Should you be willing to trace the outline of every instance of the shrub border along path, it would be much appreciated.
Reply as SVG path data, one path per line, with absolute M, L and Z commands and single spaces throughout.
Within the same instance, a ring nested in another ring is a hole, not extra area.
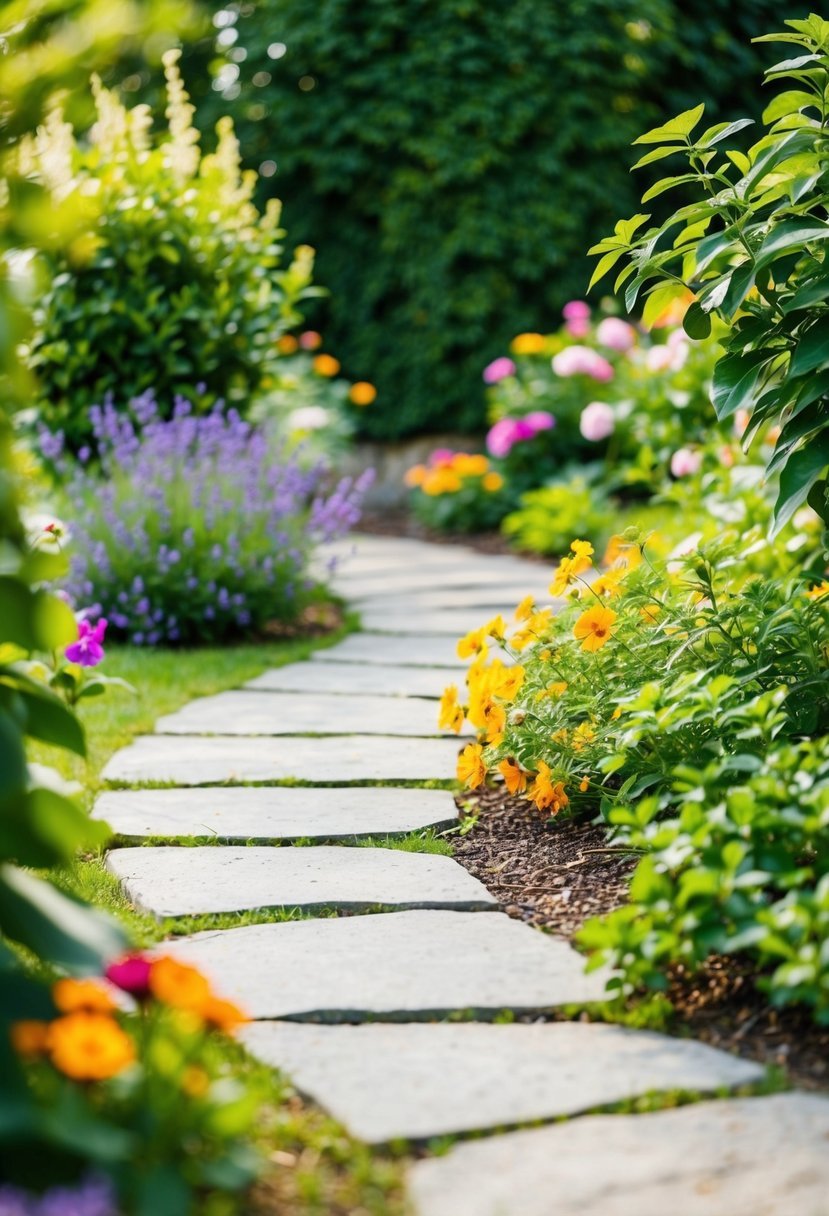
M 584 975 L 581 958 L 568 943 L 494 911 L 487 890 L 448 856 L 391 848 L 393 835 L 440 826 L 454 813 L 451 791 L 457 741 L 423 737 L 422 699 L 461 674 L 450 637 L 458 630 L 459 598 L 468 609 L 470 629 L 498 610 L 507 615 L 524 593 L 547 594 L 542 571 L 529 562 L 397 539 L 364 538 L 341 546 L 337 589 L 376 626 L 300 663 L 267 673 L 239 691 L 196 701 L 114 756 L 103 773 L 112 788 L 100 801 L 100 810 L 124 841 L 149 843 L 115 850 L 108 861 L 131 899 L 159 917 L 242 912 L 247 923 L 180 936 L 164 948 L 205 968 L 221 993 L 245 1006 L 254 1020 L 242 1036 L 252 1054 L 290 1075 L 296 1085 L 369 1144 L 409 1141 L 452 1150 L 416 1162 L 409 1175 L 417 1216 L 576 1216 L 663 1216 L 671 1207 L 685 1216 L 784 1213 L 825 1216 L 829 1099 L 795 1092 L 763 1096 L 764 1072 L 759 1066 L 694 1042 L 602 1024 L 543 1020 L 549 1012 L 603 1001 L 603 978 Z M 433 609 L 423 624 L 417 598 L 445 588 L 452 628 Z M 389 730 L 405 730 L 409 700 L 413 733 L 384 735 L 379 695 L 389 697 Z M 222 844 L 191 846 L 177 865 L 171 845 L 212 837 Z M 325 732 L 306 733 L 315 700 Z M 472 1133 L 501 1133 L 496 1141 L 453 1142 Z M 284 692 L 294 693 L 298 726 L 294 730 Z M 706 1094 L 707 1102 L 663 1109 Z M 503 604 L 493 606 L 493 586 L 503 593 Z M 377 849 L 370 860 L 357 842 Z

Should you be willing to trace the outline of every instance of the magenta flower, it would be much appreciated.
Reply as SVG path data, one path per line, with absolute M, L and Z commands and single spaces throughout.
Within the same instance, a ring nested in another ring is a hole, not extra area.
M 490 454 L 498 458 L 506 457 L 519 438 L 517 427 L 517 420 L 510 418 L 503 418 L 496 422 L 490 429 L 486 438 L 486 447 Z
M 578 300 L 573 300 L 565 304 L 562 310 L 562 314 L 566 321 L 584 321 L 589 320 L 591 313 L 591 308 L 586 302 Z
M 453 450 L 448 448 L 439 448 L 434 450 L 429 457 L 428 462 L 430 466 L 435 467 L 442 464 L 449 464 L 453 459 L 455 454 Z
M 107 626 L 106 618 L 101 618 L 94 627 L 85 619 L 78 622 L 79 635 L 78 640 L 66 647 L 65 656 L 70 662 L 79 664 L 84 667 L 94 667 L 101 663 L 104 658 L 103 641 Z
M 532 427 L 534 434 L 555 428 L 556 423 L 556 419 L 550 412 L 542 410 L 537 410 L 527 414 L 524 420 L 526 424 Z
M 516 370 L 516 366 L 512 359 L 505 356 L 496 359 L 488 365 L 483 372 L 483 379 L 486 384 L 495 384 L 508 377 L 514 374 Z
M 109 965 L 105 972 L 106 979 L 117 987 L 139 1000 L 146 998 L 150 994 L 149 980 L 152 963 L 140 954 L 126 956 Z
M 592 442 L 598 442 L 610 436 L 615 428 L 615 418 L 613 410 L 607 403 L 595 401 L 588 404 L 582 412 L 579 423 L 580 432 L 585 439 Z
M 636 332 L 630 324 L 618 317 L 608 317 L 600 322 L 596 332 L 596 338 L 600 344 L 618 353 L 627 353 L 636 343 Z

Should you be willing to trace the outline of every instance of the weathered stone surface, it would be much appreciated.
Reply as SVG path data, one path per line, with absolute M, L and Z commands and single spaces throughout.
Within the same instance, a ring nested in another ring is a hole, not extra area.
M 188 786 L 208 785 L 223 782 L 252 782 L 296 779 L 319 783 L 336 783 L 356 781 L 453 779 L 459 747 L 457 739 L 406 739 L 357 735 L 318 739 L 303 737 L 266 738 L 178 736 L 143 736 L 111 758 L 102 773 L 104 780 L 127 782 L 166 782 Z
M 418 1216 L 667 1216 L 826 1216 L 829 1191 L 829 1099 L 811 1094 L 789 1094 L 701 1103 L 649 1114 L 588 1117 L 564 1124 L 461 1144 L 443 1158 L 418 1162 L 410 1173 L 410 1190 Z
M 479 628 L 496 615 L 495 610 L 485 610 L 478 608 L 464 608 L 436 610 L 412 609 L 387 610 L 383 608 L 364 608 L 361 613 L 361 623 L 364 630 L 385 635 L 406 634 L 417 638 L 432 635 L 444 635 L 456 641 L 470 631 Z M 505 623 L 518 627 L 510 620 L 514 605 L 506 610 Z
M 161 918 L 214 913 L 283 908 L 320 909 L 369 909 L 375 906 L 414 908 L 458 908 L 468 911 L 497 909 L 498 904 L 481 883 L 450 857 L 378 847 L 343 847 L 339 846 L 275 847 L 198 846 L 187 848 L 164 846 L 114 849 L 107 857 L 107 867 L 121 881 L 131 901 Z
M 371 1024 L 360 1026 L 317 1026 L 265 1021 L 249 1027 L 242 1036 L 251 1053 L 288 1074 L 299 1089 L 323 1106 L 361 1140 L 371 1143 L 432 1137 L 495 1128 L 571 1114 L 654 1091 L 680 1088 L 708 1091 L 762 1080 L 762 1067 L 690 1041 L 608 1025 L 569 1023 L 495 1025 L 477 1024 Z
M 318 661 L 291 664 L 268 671 L 248 683 L 245 688 L 257 690 L 277 690 L 361 695 L 365 694 L 401 697 L 439 698 L 445 684 L 462 676 L 462 672 L 411 667 L 391 664 L 380 666 L 330 661 L 327 657 L 329 651 L 320 651 Z
M 436 736 L 442 734 L 437 725 L 437 710 L 434 704 L 422 699 L 375 696 L 328 696 L 318 693 L 295 694 L 245 690 L 227 692 L 193 701 L 176 713 L 158 719 L 155 729 L 160 734 L 287 735 L 310 733 L 323 735 L 364 734 L 415 736 Z
M 344 574 L 335 576 L 330 584 L 347 599 L 362 598 L 378 593 L 401 592 L 450 588 L 479 587 L 496 588 L 508 580 L 511 586 L 517 581 L 524 583 L 524 574 L 510 570 L 500 574 L 496 569 L 461 565 L 448 567 L 444 569 L 424 568 L 415 564 L 404 570 L 397 569 L 384 572 L 357 574 L 349 577 Z M 527 578 L 527 593 L 538 585 L 538 573 Z
M 423 1020 L 461 1009 L 489 1017 L 501 1010 L 532 1011 L 571 1003 L 603 999 L 604 979 L 598 974 L 584 975 L 584 960 L 569 944 L 495 912 L 487 914 L 449 911 L 409 911 L 276 923 L 199 934 L 165 943 L 164 950 L 204 969 L 224 995 L 243 1004 L 251 1017 L 347 1022 L 374 1016 L 388 1019 Z
M 432 827 L 449 827 L 456 821 L 457 812 L 451 792 L 440 790 L 347 787 L 321 790 L 307 787 L 217 787 L 211 788 L 107 791 L 96 800 L 92 816 L 106 821 L 120 838 L 129 840 L 150 837 L 214 837 L 220 840 L 259 841 L 305 839 L 331 840 L 403 834 Z
M 531 584 L 526 580 L 513 584 L 495 583 L 491 586 L 432 589 L 401 593 L 392 590 L 387 593 L 377 593 L 352 600 L 355 608 L 364 614 L 369 610 L 374 612 L 384 610 L 392 612 L 443 609 L 478 609 L 485 620 L 499 612 L 510 622 L 517 605 L 527 595 L 533 593 L 539 606 L 560 605 L 562 601 L 552 599 L 547 588 L 548 578 L 543 584 L 536 581 Z
M 424 638 L 417 634 L 409 636 L 382 636 L 375 634 L 359 633 L 350 635 L 337 645 L 327 650 L 315 652 L 311 657 L 314 661 L 383 665 L 390 664 L 395 665 L 459 669 L 469 665 L 458 658 L 455 638 Z

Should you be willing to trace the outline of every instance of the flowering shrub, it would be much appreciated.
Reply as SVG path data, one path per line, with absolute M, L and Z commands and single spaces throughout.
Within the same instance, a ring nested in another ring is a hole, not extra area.
M 503 533 L 521 550 L 557 556 L 567 550 L 570 538 L 577 532 L 597 544 L 608 539 L 613 530 L 616 512 L 602 485 L 595 465 L 586 467 L 567 480 L 529 491 L 522 496 L 520 508 L 505 517 L 501 526 Z
M 235 1005 L 215 995 L 201 972 L 170 957 L 149 958 L 134 954 L 109 965 L 105 979 L 59 979 L 44 998 L 41 1015 L 12 1023 L 9 1043 L 22 1067 L 38 1115 L 33 1128 L 48 1130 L 52 1152 L 47 1159 L 21 1151 L 2 1159 L 3 1177 L 15 1181 L 23 1212 L 46 1216 L 54 1212 L 102 1216 L 123 1212 L 139 1216 L 191 1211 L 196 1197 L 209 1204 L 210 1193 L 240 1191 L 255 1175 L 258 1161 L 245 1142 L 257 1113 L 258 1094 L 229 1076 L 221 1040 L 247 1019 Z M 39 1198 L 21 1188 L 43 1186 L 44 1182 L 64 1184 Z M 131 998 L 129 1010 L 123 1007 L 123 993 Z
M 45 255 L 51 282 L 39 299 L 28 360 L 39 379 L 40 408 L 52 430 L 63 430 L 68 445 L 76 451 L 88 443 L 92 433 L 88 407 L 109 395 L 120 403 L 152 387 L 166 416 L 177 394 L 186 395 L 200 411 L 209 411 L 219 399 L 245 410 L 269 370 L 279 336 L 298 319 L 295 306 L 309 290 L 313 252 L 307 245 L 298 249 L 293 264 L 282 268 L 278 203 L 274 199 L 261 217 L 251 201 L 257 174 L 240 172 L 239 151 L 230 119 L 220 119 L 215 153 L 201 157 L 189 102 L 177 69 L 178 51 L 165 55 L 169 128 L 156 148 L 150 145 L 150 114 L 146 105 L 127 109 L 97 79 L 93 83 L 98 121 L 82 143 L 57 109 L 20 154 L 25 173 L 36 174 L 54 204 L 74 209 L 82 227 L 68 247 Z
M 451 451 L 447 449 L 436 449 L 431 455 L 427 464 L 414 466 L 406 473 L 406 483 L 412 490 L 412 506 L 417 517 L 429 527 L 452 532 L 472 532 L 496 527 L 508 508 L 509 502 L 503 477 L 485 455 Z
M 584 941 L 622 970 L 625 987 L 664 983 L 665 968 L 679 960 L 692 967 L 713 951 L 750 951 L 762 966 L 778 960 L 768 983 L 774 1001 L 806 1000 L 829 1020 L 829 964 L 821 954 L 829 876 L 829 769 L 826 758 L 829 706 L 824 696 L 829 656 L 829 586 L 820 573 L 784 577 L 752 576 L 742 554 L 753 540 L 734 536 L 667 562 L 652 559 L 648 545 L 635 535 L 612 538 L 602 571 L 594 569 L 592 545 L 576 540 L 556 571 L 550 594 L 569 598 L 561 613 L 523 601 L 510 628 L 499 616 L 460 640 L 458 654 L 472 659 L 463 702 L 453 686 L 443 695 L 441 725 L 456 730 L 465 715 L 481 736 L 462 751 L 457 775 L 472 789 L 494 776 L 546 813 L 600 812 L 621 838 L 647 851 L 631 884 L 631 905 L 585 931 Z M 510 659 L 488 657 L 493 644 Z
M 296 455 L 284 455 L 265 434 L 232 412 L 196 416 L 187 402 L 179 400 L 169 421 L 161 418 L 153 395 L 147 394 L 131 403 L 130 413 L 119 412 L 110 404 L 90 410 L 90 425 L 101 463 L 86 467 L 60 456 L 60 438 L 44 434 L 43 448 L 63 473 L 63 491 L 74 512 L 71 571 L 66 588 L 74 601 L 97 605 L 115 634 L 135 644 L 190 643 L 220 640 L 260 629 L 270 621 L 294 619 L 312 591 L 306 570 L 313 544 L 345 534 L 359 519 L 359 503 L 369 475 L 353 483 L 348 478 L 326 491 L 322 466 L 303 468 Z

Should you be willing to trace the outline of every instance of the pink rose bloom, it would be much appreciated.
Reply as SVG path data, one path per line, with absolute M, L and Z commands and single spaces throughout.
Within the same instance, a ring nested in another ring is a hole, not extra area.
M 611 406 L 603 402 L 595 401 L 588 404 L 582 412 L 579 423 L 579 428 L 583 437 L 592 442 L 598 442 L 605 439 L 611 435 L 615 428 L 615 417 Z
M 636 339 L 636 332 L 630 324 L 617 317 L 608 317 L 600 322 L 596 332 L 597 339 L 600 344 L 619 353 L 625 353 L 635 345 Z
M 428 464 L 434 468 L 442 464 L 447 464 L 451 462 L 454 457 L 454 452 L 450 449 L 435 449 L 429 457 Z
M 503 418 L 496 422 L 490 429 L 486 438 L 486 447 L 491 455 L 500 458 L 507 456 L 517 439 L 515 420 L 511 418 Z
M 614 375 L 613 367 L 605 358 L 589 347 L 581 345 L 573 345 L 566 348 L 553 357 L 552 362 L 553 371 L 559 376 L 566 377 L 577 375 L 585 375 L 599 382 L 606 382 L 613 379 Z
M 700 470 L 702 463 L 702 455 L 700 451 L 688 448 L 680 448 L 672 455 L 670 463 L 670 470 L 673 476 L 677 478 L 694 475 Z
M 129 955 L 107 966 L 105 977 L 109 982 L 138 999 L 146 998 L 149 994 L 149 979 L 151 967 L 150 960 L 141 955 Z
M 556 420 L 554 416 L 547 411 L 540 410 L 538 411 L 533 411 L 526 415 L 524 422 L 532 428 L 534 434 L 555 428 Z
M 586 321 L 590 319 L 591 313 L 591 308 L 585 301 L 574 300 L 565 304 L 562 310 L 562 315 L 566 321 Z
M 682 331 L 674 331 L 664 344 L 651 347 L 647 352 L 645 358 L 645 363 L 648 370 L 654 372 L 674 371 L 679 370 L 684 366 L 688 356 L 689 348 L 687 339 Z
M 512 359 L 505 356 L 496 359 L 488 365 L 483 372 L 483 379 L 486 384 L 495 384 L 508 377 L 514 374 L 516 370 L 516 366 Z
M 104 658 L 104 652 L 102 644 L 108 622 L 105 618 L 101 618 L 94 627 L 86 620 L 80 620 L 78 624 L 79 634 L 78 640 L 65 648 L 65 656 L 70 662 L 79 664 L 84 667 L 96 667 Z

